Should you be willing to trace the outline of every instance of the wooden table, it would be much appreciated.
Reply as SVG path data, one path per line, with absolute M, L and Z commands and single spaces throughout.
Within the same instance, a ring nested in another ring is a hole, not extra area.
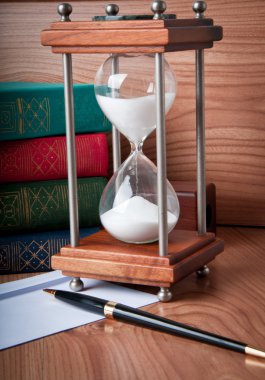
M 177 379 L 198 380 L 206 379 L 239 380 L 265 379 L 265 360 L 247 357 L 237 353 L 115 321 L 104 320 L 0 352 L 0 378 L 4 380 L 24 379 L 28 380 L 109 379 L 133 380 L 137 379 L 151 380 Z M 209 278 L 199 279 L 192 275 L 174 286 L 174 300 L 167 304 L 157 303 L 144 308 L 151 312 L 163 316 L 245 342 L 260 349 L 265 349 L 265 229 L 220 227 L 217 235 L 226 241 L 225 251 L 210 264 L 211 272 Z M 1 282 L 10 281 L 23 276 L 1 276 Z M 152 291 L 151 287 L 143 290 Z

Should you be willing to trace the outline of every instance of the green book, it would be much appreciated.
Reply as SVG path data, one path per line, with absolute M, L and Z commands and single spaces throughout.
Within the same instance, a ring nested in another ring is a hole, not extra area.
M 40 83 L 26 82 L 2 82 L 0 85 L 0 140 L 12 140 L 50 136 L 65 134 L 65 118 L 64 95 L 64 88 L 63 84 Z M 94 92 L 94 85 L 90 84 L 74 84 L 74 103 L 75 129 L 76 133 L 103 132 L 111 130 L 111 125 L 100 109 L 96 100 Z
M 25 231 L 39 231 L 65 229 L 69 228 L 68 180 L 52 180 L 50 181 L 27 182 L 1 185 L 0 190 L 0 233 L 3 237 L 3 232 L 15 233 Z M 107 179 L 103 177 L 91 177 L 78 179 L 79 218 L 80 223 L 80 227 L 100 226 L 99 212 L 98 208 L 101 195 L 103 190 L 107 183 Z

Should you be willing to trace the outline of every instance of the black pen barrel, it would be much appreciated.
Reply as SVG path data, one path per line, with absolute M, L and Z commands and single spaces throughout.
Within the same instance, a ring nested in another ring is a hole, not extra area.
M 68 291 L 57 290 L 53 293 L 56 298 L 68 303 L 72 305 L 97 314 L 104 315 L 104 308 L 106 304 L 109 301 L 95 297 L 90 296 L 77 293 L 73 293 Z
M 116 304 L 113 313 L 113 317 L 118 320 L 129 322 L 156 330 L 202 342 L 231 350 L 242 353 L 245 353 L 246 344 L 215 334 L 214 334 L 177 322 L 161 317 L 152 314 L 138 309 L 133 308 L 120 304 Z

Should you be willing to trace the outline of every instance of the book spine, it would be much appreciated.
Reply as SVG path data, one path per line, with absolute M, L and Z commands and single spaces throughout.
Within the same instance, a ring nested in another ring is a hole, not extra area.
M 60 231 L 54 231 L 14 235 L 2 238 L 0 236 L 0 254 L 1 258 L 0 263 L 0 274 L 22 273 L 43 272 L 51 271 L 51 259 L 52 255 L 59 252 L 62 247 L 70 243 L 70 234 L 69 230 L 64 230 Z M 90 227 L 92 228 L 80 229 L 80 237 L 88 236 L 100 230 L 98 227 Z
M 0 88 L 0 141 L 12 140 L 63 135 L 65 134 L 64 88 L 62 84 L 39 84 L 21 83 L 1 83 Z M 94 86 L 89 84 L 85 85 L 73 85 L 74 91 L 75 127 L 76 133 L 106 132 L 111 130 L 111 125 L 100 109 L 96 100 L 94 92 Z
M 0 192 L 0 233 L 6 232 L 15 233 L 19 231 L 55 230 L 60 229 L 69 228 L 68 184 L 66 180 L 54 180 L 52 181 L 44 181 L 1 185 Z M 89 178 L 78 178 L 79 219 L 80 223 L 80 227 L 99 226 L 100 222 L 98 208 L 101 195 L 103 190 L 107 183 L 107 179 L 103 177 L 93 177 Z
M 52 137 L 12 141 L 0 142 L 0 183 L 9 182 L 22 182 L 61 179 L 67 178 L 66 138 L 63 136 L 59 137 Z M 76 135 L 76 155 L 77 173 L 78 177 L 106 176 L 108 168 L 108 147 L 106 135 L 102 133 L 78 135 Z

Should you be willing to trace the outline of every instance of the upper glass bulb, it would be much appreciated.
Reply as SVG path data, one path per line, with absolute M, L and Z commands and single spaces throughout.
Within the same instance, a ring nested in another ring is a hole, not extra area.
M 155 73 L 155 62 L 154 55 L 140 55 L 126 54 L 128 55 L 110 56 L 101 66 L 97 72 L 95 80 L 95 92 L 98 103 L 106 116 L 127 139 L 137 145 L 144 140 L 154 129 L 156 125 Z M 165 112 L 167 113 L 173 104 L 176 94 L 176 81 L 175 76 L 167 62 L 165 60 Z

